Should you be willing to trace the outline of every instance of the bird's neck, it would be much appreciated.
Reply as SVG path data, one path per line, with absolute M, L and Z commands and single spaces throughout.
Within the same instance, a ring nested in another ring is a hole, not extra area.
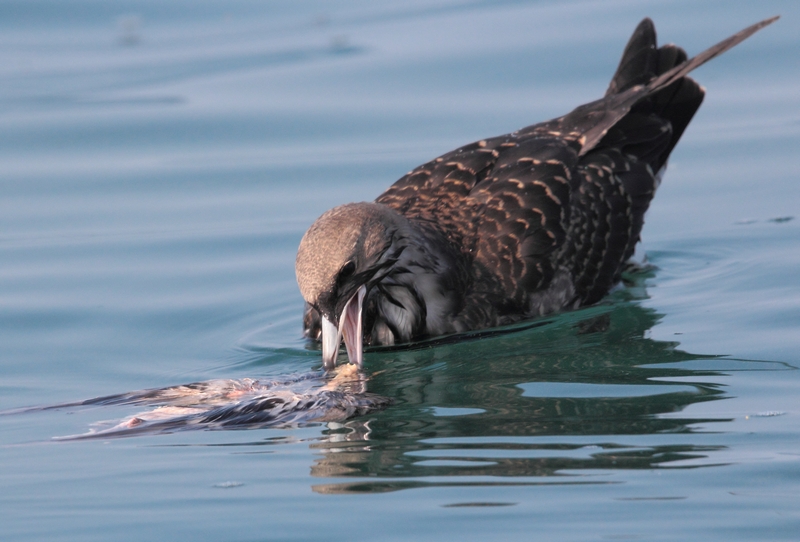
M 393 243 L 404 248 L 389 273 L 371 289 L 368 304 L 372 329 L 369 340 L 373 344 L 395 344 L 455 332 L 452 316 L 459 311 L 466 286 L 466 265 L 460 250 L 443 235 L 425 224 L 410 220 L 405 227 L 398 231 Z

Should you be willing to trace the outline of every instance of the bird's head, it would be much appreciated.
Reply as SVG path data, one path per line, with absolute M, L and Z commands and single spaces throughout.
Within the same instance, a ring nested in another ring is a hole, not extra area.
M 395 211 L 385 205 L 374 203 L 352 203 L 333 208 L 325 213 L 310 227 L 301 240 L 296 259 L 296 277 L 302 295 L 307 302 L 320 312 L 322 319 L 323 366 L 327 369 L 334 368 L 339 345 L 344 337 L 349 360 L 361 368 L 363 361 L 363 345 L 362 316 L 365 297 L 372 286 L 386 276 L 404 248 L 401 233 L 409 228 L 408 221 Z

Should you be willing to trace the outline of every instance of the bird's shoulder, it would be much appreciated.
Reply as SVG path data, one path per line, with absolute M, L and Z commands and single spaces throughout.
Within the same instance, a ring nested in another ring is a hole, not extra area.
M 408 218 L 432 224 L 465 250 L 473 250 L 478 236 L 489 233 L 481 227 L 487 213 L 499 221 L 498 212 L 502 209 L 509 211 L 508 220 L 526 219 L 542 198 L 546 198 L 542 205 L 548 205 L 555 193 L 562 193 L 561 181 L 568 177 L 576 162 L 580 148 L 576 137 L 565 137 L 558 130 L 557 120 L 535 125 L 504 135 L 480 140 L 449 152 L 417 167 L 402 177 L 377 198 L 377 202 L 391 207 Z
M 640 231 L 644 215 L 657 183 L 654 173 L 644 161 L 638 160 L 620 149 L 631 144 L 663 146 L 656 141 L 666 135 L 662 127 L 642 120 L 645 116 L 632 115 L 631 123 L 637 130 L 624 126 L 609 133 L 603 144 L 584 154 L 582 133 L 574 129 L 575 121 L 564 117 L 533 125 L 502 136 L 481 140 L 454 150 L 414 169 L 391 186 L 377 200 L 441 233 L 458 246 L 475 263 L 497 278 L 503 297 L 515 305 L 525 304 L 530 293 L 547 287 L 561 266 L 575 273 L 576 293 L 580 298 L 593 297 L 618 278 L 619 261 L 629 257 Z

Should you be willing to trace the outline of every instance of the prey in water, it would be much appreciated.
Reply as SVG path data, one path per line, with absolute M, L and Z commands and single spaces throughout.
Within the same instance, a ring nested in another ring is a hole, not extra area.
M 88 432 L 55 438 L 61 440 L 128 437 L 149 434 L 159 434 L 190 430 L 251 429 L 273 427 L 290 427 L 309 423 L 340 422 L 386 408 L 391 403 L 391 399 L 366 391 L 367 377 L 353 366 L 343 366 L 340 370 L 326 373 L 317 371 L 288 376 L 278 379 L 218 379 L 162 388 L 142 390 L 95 398 L 78 402 L 20 409 L 0 413 L 8 415 L 58 410 L 71 412 L 87 408 L 138 407 L 140 411 L 120 419 L 96 422 Z

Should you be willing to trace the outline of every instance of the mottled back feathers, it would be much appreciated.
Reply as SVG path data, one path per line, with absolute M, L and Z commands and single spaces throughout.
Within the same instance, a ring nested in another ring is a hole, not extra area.
M 373 308 L 381 305 L 381 285 L 371 289 L 366 317 L 370 323 L 393 330 L 388 338 L 365 332 L 366 342 L 381 344 L 413 340 L 430 335 L 492 326 L 598 302 L 619 279 L 624 263 L 631 257 L 643 226 L 644 217 L 670 153 L 703 100 L 704 90 L 685 74 L 738 43 L 775 19 L 762 21 L 688 60 L 684 51 L 675 45 L 657 46 L 652 20 L 642 20 L 627 44 L 618 67 L 603 98 L 579 107 L 565 116 L 462 147 L 411 170 L 375 200 L 400 215 L 420 234 L 413 243 L 448 248 L 442 252 L 445 263 L 424 289 L 412 280 L 394 281 L 415 300 L 403 309 L 416 318 L 413 334 L 396 332 L 397 323 Z M 436 329 L 421 324 L 431 295 L 446 298 L 447 313 L 438 312 Z M 309 309 L 308 324 L 313 324 L 313 307 Z M 306 333 L 315 336 L 313 326 Z M 415 265 L 410 259 L 404 265 Z

